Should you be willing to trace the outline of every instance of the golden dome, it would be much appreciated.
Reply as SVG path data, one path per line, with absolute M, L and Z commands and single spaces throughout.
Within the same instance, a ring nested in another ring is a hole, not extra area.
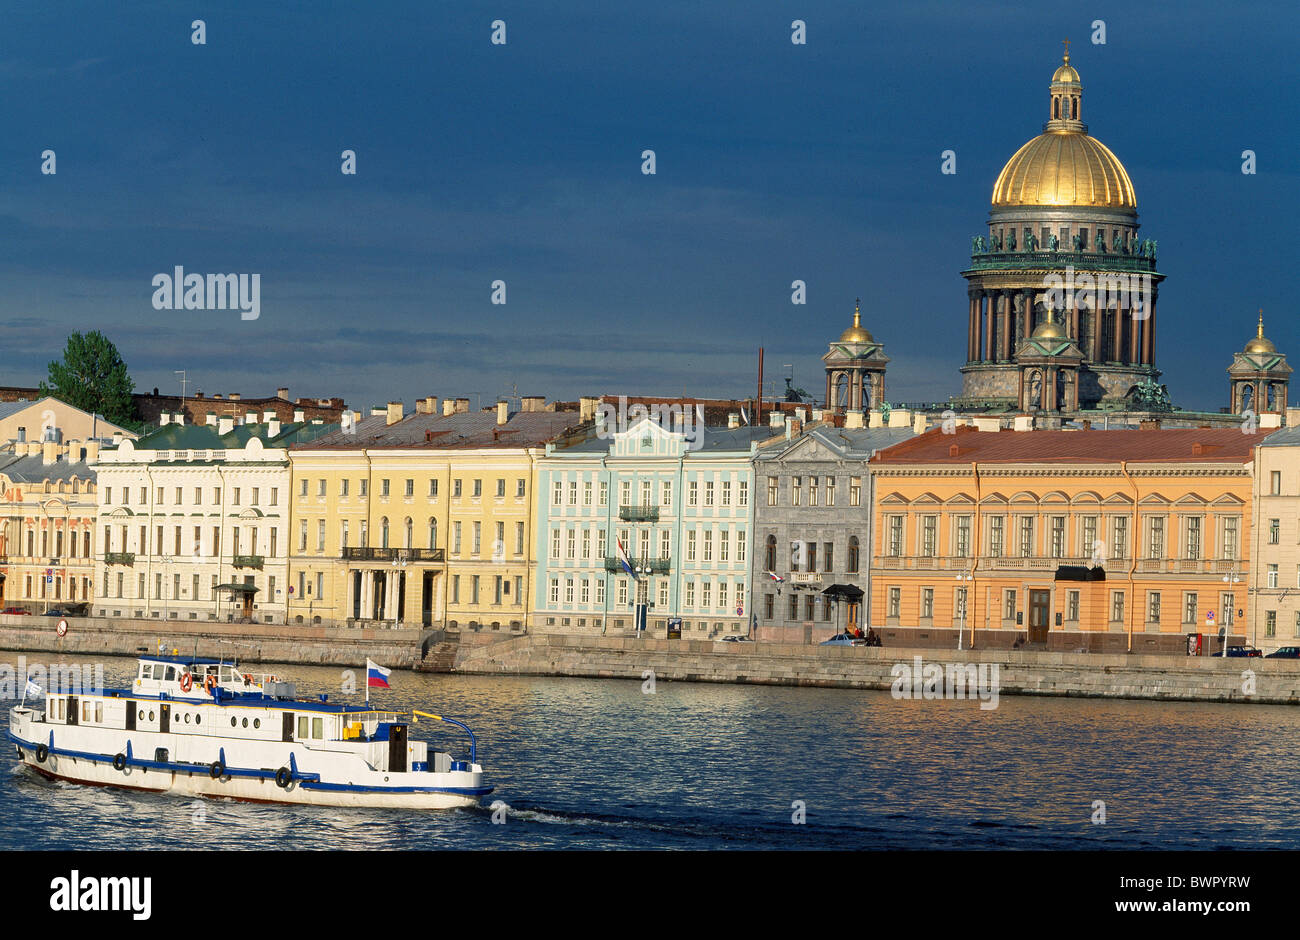
M 1264 337 L 1262 323 L 1262 308 L 1260 311 L 1256 337 L 1249 341 L 1246 345 L 1244 351 L 1247 353 L 1276 353 L 1276 348 L 1272 342 Z
M 1031 339 L 1051 339 L 1066 340 L 1068 337 L 1064 330 L 1063 326 L 1051 320 L 1045 320 L 1037 326 L 1031 335 Z
M 871 334 L 862 328 L 862 318 L 861 305 L 856 303 L 853 306 L 853 325 L 840 334 L 840 343 L 874 343 L 875 341 Z
M 1073 131 L 1050 131 L 1030 140 L 1013 155 L 1001 172 L 995 184 L 992 201 L 993 207 L 1028 206 L 1086 206 L 1136 210 L 1136 196 L 1131 180 L 1118 158 L 1102 143 L 1084 133 Z
M 1023 145 L 1009 160 L 997 178 L 992 197 L 992 207 L 1038 206 L 1093 207 L 1136 211 L 1136 197 L 1132 182 L 1120 161 L 1104 144 L 1088 135 L 1086 126 L 1079 118 L 1082 89 L 1077 71 L 1070 65 L 1068 55 L 1053 75 L 1049 119 L 1042 134 Z

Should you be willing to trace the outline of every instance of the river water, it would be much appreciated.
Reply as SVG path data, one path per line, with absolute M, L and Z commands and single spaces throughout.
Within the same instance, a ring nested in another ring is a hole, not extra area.
M 461 719 L 478 733 L 478 758 L 497 790 L 477 809 L 440 812 L 277 807 L 136 793 L 48 782 L 18 765 L 11 745 L 0 763 L 0 849 L 455 849 L 563 848 L 694 849 L 1282 848 L 1300 848 L 1299 708 L 1003 696 L 991 711 L 972 701 L 895 700 L 887 692 L 658 682 L 649 693 L 639 681 L 433 675 L 393 671 L 391 690 L 376 690 L 371 700 L 384 707 L 419 708 Z M 267 667 L 296 681 L 300 692 L 359 702 L 340 692 L 344 678 L 338 668 Z M 126 685 L 136 663 L 129 658 L 62 657 L 65 663 L 102 663 L 107 686 Z M 444 725 L 419 723 L 412 732 L 456 753 L 467 746 Z M 12 670 L 18 654 L 0 653 Z M 51 661 L 26 653 L 28 663 Z

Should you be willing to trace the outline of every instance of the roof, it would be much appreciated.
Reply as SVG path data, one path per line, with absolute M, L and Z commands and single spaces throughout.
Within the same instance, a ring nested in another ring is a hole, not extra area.
M 1300 426 L 1295 426 L 1282 429 L 1275 431 L 1259 444 L 1261 446 L 1291 446 L 1300 445 Z
M 223 435 L 213 425 L 169 424 L 151 430 L 133 443 L 137 450 L 210 450 L 243 449 L 251 438 L 257 436 L 267 447 L 286 447 L 292 444 L 311 440 L 338 429 L 338 424 L 315 424 L 304 422 L 282 424 L 280 432 L 274 436 L 268 436 L 268 423 L 261 423 L 237 425 Z
M 1240 463 L 1250 459 L 1253 448 L 1263 442 L 1268 431 L 1247 435 L 1237 428 L 1219 429 L 1204 428 L 1133 430 L 1044 430 L 984 432 L 966 425 L 947 435 L 940 427 L 887 449 L 872 457 L 871 464 L 1064 462 L 1068 463 L 1163 462 L 1205 462 Z
M 2 453 L 0 457 L 0 472 L 15 483 L 31 483 L 49 481 L 91 480 L 95 480 L 97 475 L 96 470 L 83 461 L 71 462 L 60 460 L 46 464 L 41 455 L 17 457 L 11 453 Z
M 893 446 L 916 435 L 912 427 L 844 429 L 826 423 L 805 428 L 803 435 L 792 437 L 787 446 L 778 449 L 770 447 L 757 455 L 755 459 L 764 461 L 781 459 L 805 435 L 814 438 L 845 458 L 866 459 L 879 450 Z
M 685 431 L 692 442 L 687 451 L 688 456 L 704 453 L 724 453 L 731 452 L 749 454 L 753 443 L 763 441 L 784 433 L 783 429 L 776 429 L 763 426 L 742 426 L 735 428 L 721 426 L 693 425 Z M 562 449 L 557 448 L 550 456 L 600 455 L 609 452 L 614 442 L 610 436 L 592 437 Z M 698 440 L 698 447 L 694 442 Z
M 312 440 L 309 448 L 302 442 L 297 443 L 294 449 L 325 449 L 351 450 L 385 448 L 520 448 L 540 446 L 582 423 L 578 412 L 547 411 L 513 412 L 503 426 L 497 423 L 497 410 L 493 409 L 475 412 L 460 412 L 447 415 L 416 412 L 389 426 L 385 415 L 375 415 L 362 419 L 347 433 L 340 429 Z

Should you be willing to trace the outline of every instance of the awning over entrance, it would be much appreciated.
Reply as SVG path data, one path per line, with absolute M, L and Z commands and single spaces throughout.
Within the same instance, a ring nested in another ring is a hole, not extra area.
M 853 585 L 837 584 L 833 584 L 822 591 L 823 595 L 835 599 L 843 599 L 851 601 L 859 601 L 863 598 L 864 594 L 863 590 Z
M 1085 582 L 1090 581 L 1106 581 L 1106 570 L 1100 566 L 1090 568 L 1086 566 L 1059 566 L 1056 571 L 1054 580 L 1061 581 Z
M 236 583 L 220 584 L 214 588 L 219 591 L 224 590 L 229 591 L 233 594 L 241 594 L 250 595 L 260 590 L 256 586 Z

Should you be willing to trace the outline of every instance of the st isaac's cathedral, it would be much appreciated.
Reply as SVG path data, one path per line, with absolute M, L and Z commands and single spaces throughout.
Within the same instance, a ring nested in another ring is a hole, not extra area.
M 1262 313 L 1255 333 L 1228 369 L 1227 408 L 1218 413 L 1186 412 L 1171 403 L 1157 367 L 1158 287 L 1164 277 L 1157 271 L 1157 242 L 1140 236 L 1135 188 L 1122 162 L 1104 143 L 1089 135 L 1083 108 L 1083 84 L 1067 53 L 1050 80 L 1044 131 L 1017 149 L 994 182 L 986 233 L 972 237 L 970 266 L 962 272 L 968 295 L 966 362 L 961 366 L 962 392 L 947 402 L 893 405 L 936 416 L 946 409 L 961 415 L 1032 415 L 1038 427 L 1058 427 L 1064 422 L 1105 420 L 1110 427 L 1158 419 L 1164 424 L 1239 424 L 1241 412 L 1285 414 L 1290 366 L 1263 333 Z M 856 310 L 853 323 L 825 354 L 826 402 L 837 413 L 887 411 L 884 344 L 865 329 Z

